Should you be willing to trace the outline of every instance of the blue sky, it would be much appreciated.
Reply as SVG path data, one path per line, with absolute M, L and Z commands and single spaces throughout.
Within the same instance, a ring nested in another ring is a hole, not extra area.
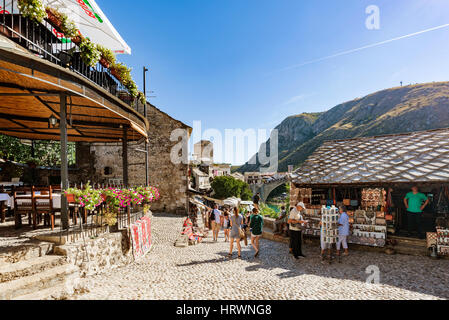
M 119 59 L 132 67 L 138 84 L 142 83 L 142 65 L 150 66 L 150 87 L 156 97 L 151 102 L 172 116 L 190 125 L 196 120 L 201 120 L 203 129 L 214 128 L 220 130 L 237 128 L 272 129 L 286 117 L 304 112 L 325 111 L 338 104 L 383 89 L 403 84 L 449 80 L 449 28 L 445 28 L 360 51 L 296 68 L 289 68 L 305 62 L 449 23 L 449 1 L 445 0 L 308 0 L 226 0 L 152 0 L 128 2 L 113 0 L 96 1 L 134 52 L 131 56 L 120 55 Z M 377 5 L 380 10 L 380 30 L 369 30 L 365 27 L 366 9 L 370 5 Z

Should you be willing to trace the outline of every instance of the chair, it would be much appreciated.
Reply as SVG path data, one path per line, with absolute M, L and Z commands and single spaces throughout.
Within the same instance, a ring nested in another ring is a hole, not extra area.
M 38 188 L 32 188 L 33 197 L 32 195 L 34 209 L 40 223 L 42 215 L 44 217 L 44 226 L 47 225 L 51 226 L 51 229 L 54 230 L 55 218 L 55 212 L 53 206 L 53 191 L 51 185 L 50 187 Z M 36 191 L 40 191 L 40 195 L 35 194 Z
M 33 194 L 34 194 L 32 188 L 14 188 L 14 210 L 15 224 L 16 228 L 20 228 L 22 225 L 22 215 L 27 215 L 30 226 L 32 223 L 32 214 L 34 223 L 35 217 L 34 213 Z M 18 196 L 26 194 L 27 191 L 31 193 L 30 197 L 18 199 Z

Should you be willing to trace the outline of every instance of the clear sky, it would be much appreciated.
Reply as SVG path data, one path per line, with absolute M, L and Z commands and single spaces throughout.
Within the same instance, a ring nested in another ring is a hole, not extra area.
M 449 27 L 443 28 L 302 66 L 297 66 L 306 62 L 436 27 L 449 23 L 449 1 L 445 0 L 253 0 L 156 0 L 136 1 L 98 0 L 96 1 L 134 52 L 131 56 L 120 55 L 118 59 L 133 67 L 134 76 L 140 87 L 142 80 L 142 65 L 150 66 L 150 88 L 157 97 L 149 100 L 154 104 L 172 116 L 192 126 L 194 120 L 202 120 L 202 129 L 214 128 L 221 130 L 239 128 L 272 129 L 288 116 L 301 113 L 327 110 L 340 103 L 386 88 L 398 86 L 401 80 L 405 84 L 449 80 Z M 369 15 L 365 11 L 369 5 L 376 5 L 380 10 L 380 30 L 368 30 L 364 24 Z

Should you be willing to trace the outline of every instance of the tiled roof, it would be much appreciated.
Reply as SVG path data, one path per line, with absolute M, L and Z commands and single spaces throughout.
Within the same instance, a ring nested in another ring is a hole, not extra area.
M 359 183 L 396 182 L 449 182 L 449 129 L 441 129 L 413 133 L 343 140 L 327 141 L 312 154 L 298 170 L 291 174 L 292 182 L 299 184 L 336 184 Z

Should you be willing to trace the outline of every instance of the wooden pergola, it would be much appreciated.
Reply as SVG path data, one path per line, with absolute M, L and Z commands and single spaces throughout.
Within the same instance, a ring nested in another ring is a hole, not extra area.
M 146 141 L 149 126 L 146 118 L 128 105 L 88 79 L 68 69 L 64 68 L 33 55 L 17 47 L 4 47 L 0 46 L 0 134 L 6 135 L 23 139 L 40 140 L 59 140 L 61 144 L 61 178 L 63 191 L 69 186 L 68 175 L 67 142 L 122 142 L 123 148 L 123 176 L 124 184 L 128 185 L 128 171 L 127 146 L 128 141 Z M 61 216 L 63 228 L 68 228 L 67 200 L 62 196 Z

